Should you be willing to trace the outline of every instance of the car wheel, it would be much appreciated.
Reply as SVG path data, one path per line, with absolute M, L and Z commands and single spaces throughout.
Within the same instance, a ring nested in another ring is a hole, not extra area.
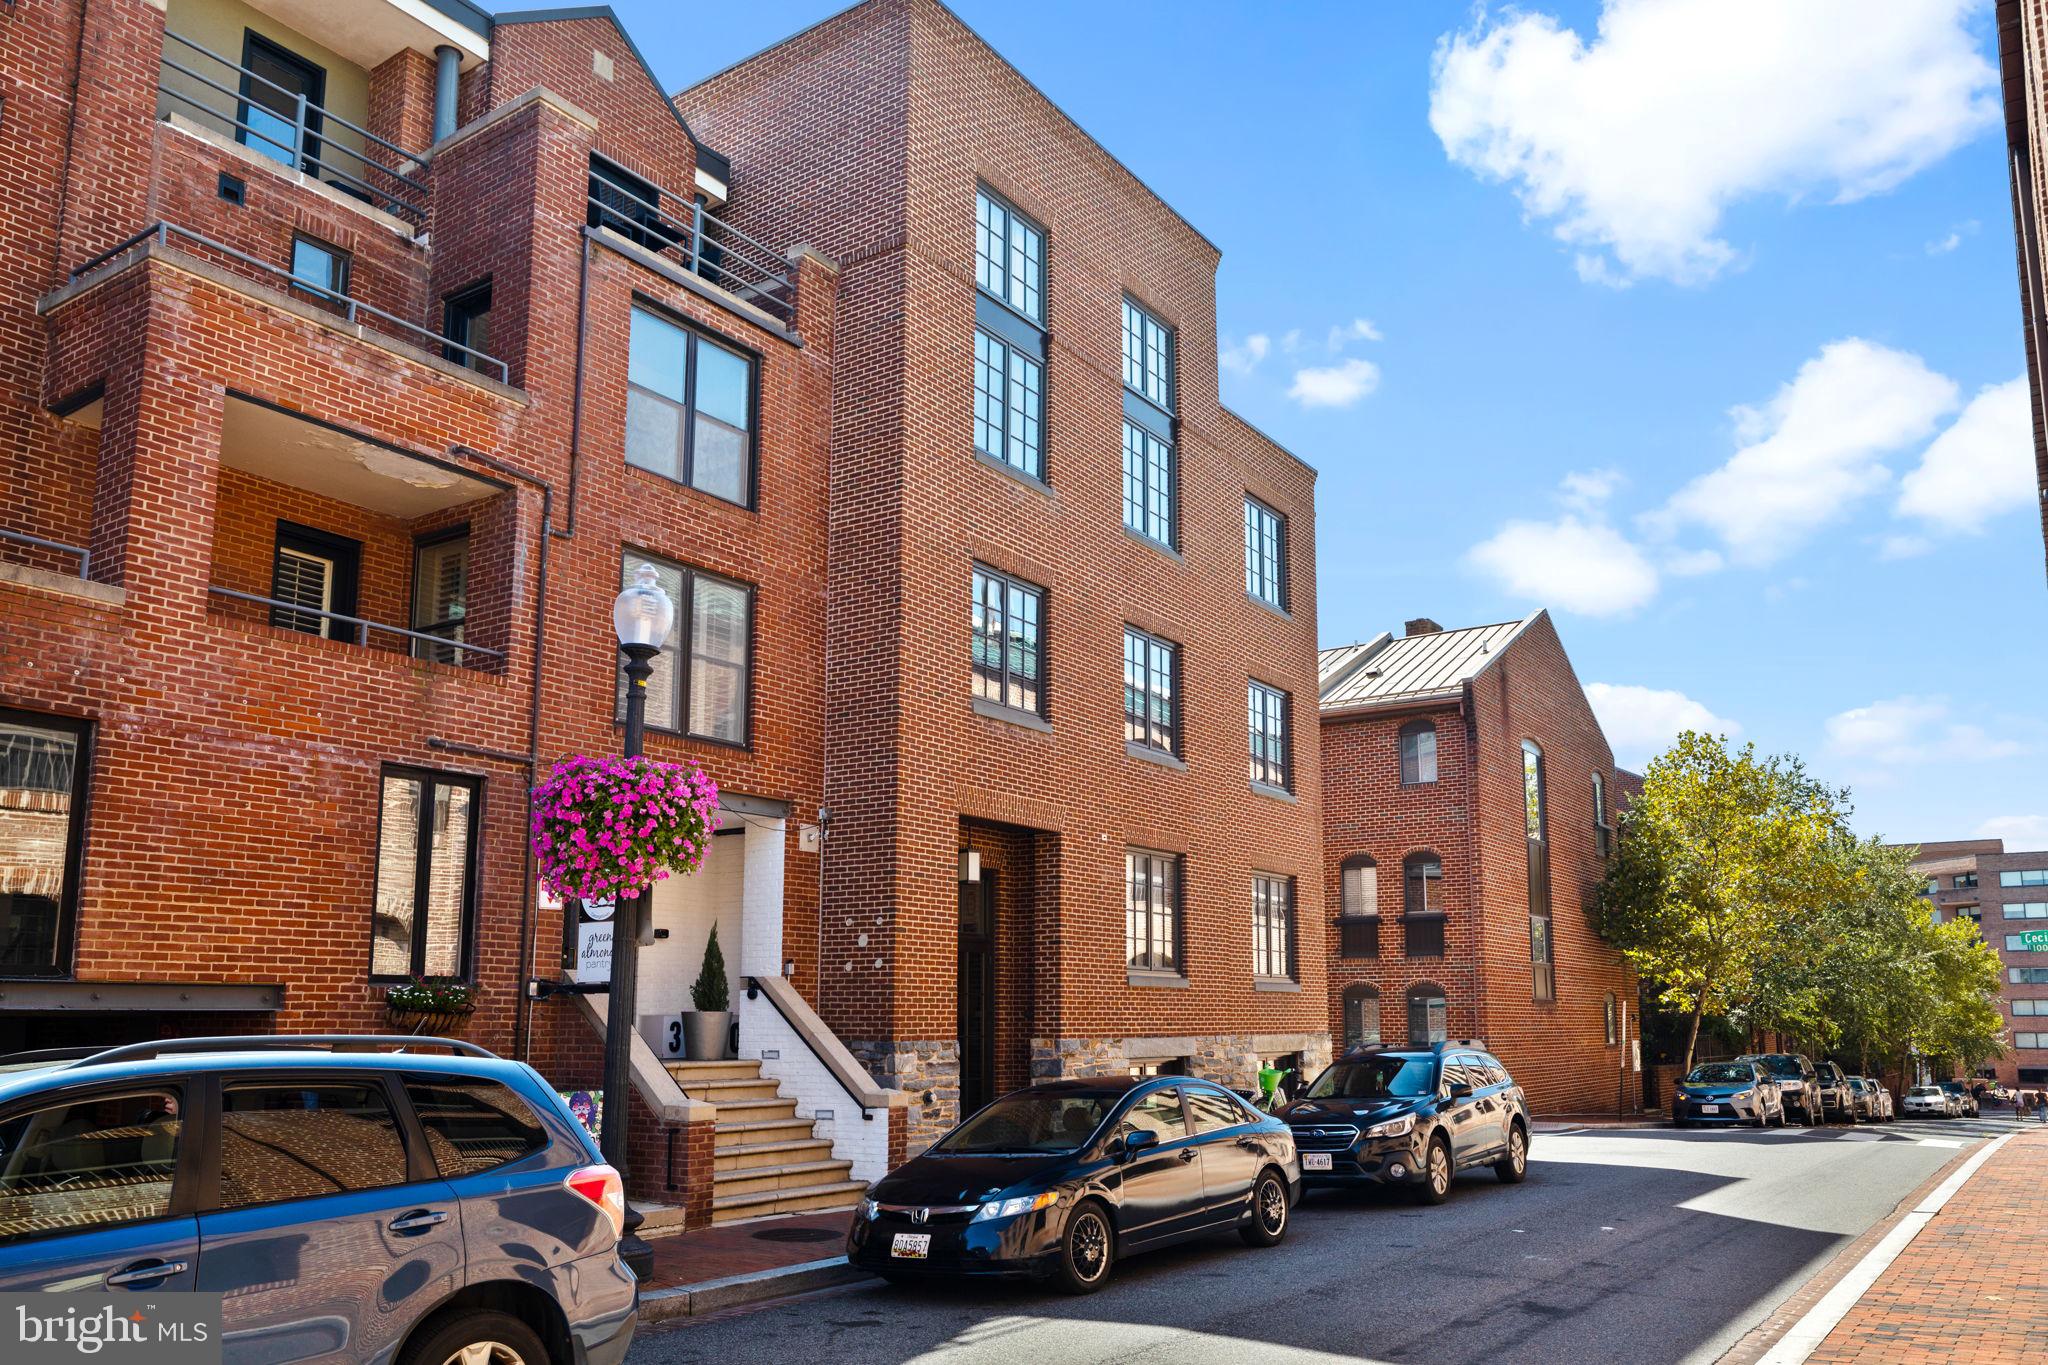
M 1421 1179 L 1415 1187 L 1418 1200 L 1424 1204 L 1439 1205 L 1447 1201 L 1453 1177 L 1453 1170 L 1449 1143 L 1441 1137 L 1432 1139 L 1425 1160 Z
M 1285 1237 L 1289 1216 L 1289 1201 L 1286 1183 L 1278 1173 L 1269 1168 L 1261 1173 L 1252 1188 L 1250 1221 L 1239 1227 L 1240 1237 L 1248 1245 L 1256 1247 L 1276 1246 Z
M 403 1357 L 405 1365 L 550 1365 L 551 1358 L 539 1337 L 528 1324 L 508 1314 L 495 1310 L 460 1311 L 410 1346 Z
M 1089 1201 L 1079 1205 L 1068 1221 L 1061 1243 L 1056 1272 L 1061 1287 L 1069 1293 L 1080 1294 L 1092 1293 L 1108 1282 L 1115 1256 L 1114 1235 L 1107 1212 L 1099 1203 Z
M 1506 1155 L 1492 1167 L 1500 1182 L 1506 1184 L 1520 1183 L 1525 1179 L 1527 1166 L 1527 1137 L 1521 1124 L 1517 1122 L 1511 1125 Z

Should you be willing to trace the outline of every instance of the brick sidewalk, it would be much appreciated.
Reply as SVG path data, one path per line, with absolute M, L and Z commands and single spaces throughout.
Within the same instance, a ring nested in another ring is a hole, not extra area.
M 2036 1128 L 2012 1139 L 1962 1187 L 1893 1262 L 1808 1359 L 1811 1365 L 1887 1365 L 1891 1362 L 1953 1361 L 1953 1365 L 1984 1365 L 2048 1360 L 2048 1133 Z
M 825 1213 L 769 1218 L 722 1225 L 648 1239 L 655 1254 L 655 1269 L 642 1291 L 654 1291 L 813 1262 L 823 1258 L 843 1256 L 850 1211 L 838 1210 Z

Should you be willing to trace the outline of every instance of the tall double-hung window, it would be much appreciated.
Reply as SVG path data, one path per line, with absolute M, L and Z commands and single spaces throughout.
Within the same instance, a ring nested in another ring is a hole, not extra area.
M 1042 634 L 1044 611 L 1043 589 L 977 564 L 973 569 L 971 619 L 973 688 L 976 699 L 1020 711 L 1043 715 L 1044 664 Z
M 1125 700 L 1127 745 L 1176 756 L 1179 749 L 1179 669 L 1178 648 L 1166 641 L 1127 625 L 1125 632 Z
M 1129 530 L 1171 548 L 1178 545 L 1177 502 L 1177 460 L 1174 439 L 1174 349 L 1171 329 L 1127 296 L 1123 301 L 1124 419 L 1124 524 Z
M 981 188 L 977 191 L 976 322 L 973 363 L 975 451 L 983 458 L 1043 481 L 1044 370 L 1047 351 L 1044 308 L 1045 242 L 1043 231 L 998 197 Z

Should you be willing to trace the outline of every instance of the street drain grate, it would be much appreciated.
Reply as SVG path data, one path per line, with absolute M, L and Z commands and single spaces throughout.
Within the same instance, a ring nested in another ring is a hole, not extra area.
M 844 1235 L 834 1229 L 807 1227 L 765 1228 L 752 1234 L 756 1240 L 784 1243 L 808 1243 L 837 1241 Z

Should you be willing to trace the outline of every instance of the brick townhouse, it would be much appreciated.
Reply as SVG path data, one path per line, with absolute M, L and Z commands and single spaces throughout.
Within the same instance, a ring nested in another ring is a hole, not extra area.
M 2048 938 L 2031 937 L 2048 931 L 2048 851 L 2008 851 L 2000 839 L 1927 842 L 1914 847 L 1914 870 L 1926 878 L 1923 894 L 1936 922 L 1969 919 L 1999 955 L 2001 978 L 2000 1007 L 2006 1018 L 2006 1055 L 1983 1064 L 1978 1075 L 2013 1088 L 2039 1088 L 2048 1082 Z
M 1428 619 L 1409 620 L 1403 634 L 1321 651 L 1320 690 L 1327 898 L 1336 911 L 1328 941 L 1328 1006 L 1333 1034 L 1346 1045 L 1481 1038 L 1510 1068 L 1539 1114 L 1633 1113 L 1639 1102 L 1635 978 L 1588 918 L 1622 806 L 1641 781 L 1617 765 L 1546 611 L 1521 620 L 1447 631 Z
M 936 0 L 869 0 L 680 93 L 676 103 L 697 133 L 729 156 L 739 185 L 730 219 L 760 240 L 807 242 L 840 264 L 834 371 L 825 859 L 817 1008 L 881 1081 L 911 1094 L 913 1138 L 929 1138 L 966 1106 L 1036 1076 L 1187 1070 L 1247 1085 L 1261 1059 L 1312 1067 L 1327 1057 L 1315 682 L 1314 473 L 1219 403 L 1215 324 L 1216 248 Z

